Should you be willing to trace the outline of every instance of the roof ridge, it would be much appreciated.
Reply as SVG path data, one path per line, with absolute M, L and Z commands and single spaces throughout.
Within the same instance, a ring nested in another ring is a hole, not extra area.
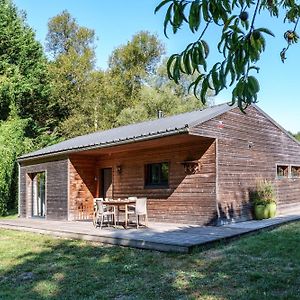
M 194 110 L 177 114 L 171 115 L 164 117 L 160 118 L 156 118 L 148 120 L 146 120 L 134 123 L 131 123 L 124 125 L 103 130 L 98 130 L 87 134 L 81 135 L 69 139 L 67 140 L 84 136 L 93 135 L 93 134 L 103 132 L 112 130 L 122 128 L 128 127 L 134 125 L 149 123 L 154 122 L 158 120 L 165 120 L 171 118 L 189 114 L 197 112 L 200 112 L 209 109 L 215 108 L 229 103 L 230 102 L 227 102 L 223 103 L 211 106 L 201 108 L 201 109 Z

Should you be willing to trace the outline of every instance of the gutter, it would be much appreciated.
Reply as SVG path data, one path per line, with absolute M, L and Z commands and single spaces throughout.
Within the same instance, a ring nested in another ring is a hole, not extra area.
M 152 135 L 151 134 L 134 137 L 120 140 L 116 141 L 113 141 L 86 146 L 81 146 L 74 148 L 62 150 L 59 150 L 43 154 L 31 155 L 23 157 L 18 158 L 17 161 L 19 163 L 40 158 L 46 158 L 53 157 L 58 155 L 75 153 L 76 152 L 103 148 L 107 148 L 113 146 L 117 146 L 137 142 L 154 139 L 178 134 L 187 133 L 189 132 L 188 123 L 183 127 L 165 131 L 161 133 L 156 133 Z

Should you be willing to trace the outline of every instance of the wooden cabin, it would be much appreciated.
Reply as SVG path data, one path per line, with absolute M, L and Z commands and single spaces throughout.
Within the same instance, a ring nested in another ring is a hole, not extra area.
M 278 202 L 278 212 L 282 214 L 300 211 L 300 144 L 286 131 L 254 104 L 248 108 L 245 115 L 236 107 L 223 104 L 201 110 L 111 129 L 73 138 L 25 155 L 19 158 L 19 172 L 20 176 L 19 215 L 24 218 L 39 217 L 56 220 L 74 220 L 89 219 L 93 216 L 93 197 L 125 198 L 129 196 L 147 197 L 149 221 L 183 223 L 204 225 L 246 220 L 252 218 L 252 209 L 249 194 L 255 187 L 256 179 L 263 178 L 270 180 L 275 184 Z

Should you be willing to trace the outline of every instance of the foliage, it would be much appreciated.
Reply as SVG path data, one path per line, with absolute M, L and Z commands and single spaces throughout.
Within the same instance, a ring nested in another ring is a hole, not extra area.
M 168 62 L 169 77 L 178 83 L 182 74 L 197 74 L 197 77 L 190 86 L 198 97 L 205 103 L 208 89 L 212 90 L 217 94 L 228 86 L 234 86 L 232 93 L 232 104 L 237 103 L 242 112 L 249 104 L 257 102 L 257 95 L 260 89 L 259 84 L 253 73 L 258 71 L 257 63 L 260 59 L 261 54 L 265 51 L 266 43 L 265 37 L 269 35 L 274 36 L 268 28 L 260 28 L 256 26 L 257 17 L 267 10 L 271 17 L 279 17 L 281 11 L 284 11 L 284 21 L 292 23 L 291 28 L 284 35 L 287 45 L 280 54 L 283 62 L 287 51 L 290 46 L 299 40 L 296 31 L 300 14 L 300 6 L 295 1 L 253 0 L 230 0 L 223 1 L 215 0 L 211 1 L 203 0 L 164 0 L 156 7 L 155 12 L 159 11 L 162 7 L 167 7 L 164 24 L 165 36 L 170 26 L 174 34 L 186 23 L 190 31 L 198 35 L 196 41 L 191 43 L 180 53 L 172 55 Z M 223 55 L 221 59 L 208 68 L 208 59 L 210 52 L 209 44 L 205 37 L 209 29 L 214 30 L 214 35 L 219 32 L 219 27 L 221 31 L 216 49 Z M 202 86 L 200 93 L 196 90 L 201 82 Z
M 99 71 L 95 71 L 90 74 L 91 77 L 86 86 L 86 92 L 83 98 L 78 104 L 79 108 L 78 109 L 74 109 L 70 115 L 60 126 L 61 130 L 65 135 L 70 137 L 110 128 L 114 126 L 114 123 L 117 117 L 117 104 L 118 98 L 112 98 L 115 95 L 107 76 L 105 72 Z
M 60 134 L 64 134 L 65 122 L 68 122 L 68 118 L 81 107 L 81 103 L 85 101 L 89 83 L 91 79 L 91 75 L 93 71 L 95 58 L 94 47 L 94 31 L 84 27 L 80 27 L 75 20 L 67 11 L 63 11 L 62 13 L 52 18 L 48 23 L 47 43 L 46 48 L 53 59 L 49 64 L 48 70 L 50 74 L 52 91 L 51 106 L 51 117 Z
M 49 143 L 50 139 L 56 140 L 55 134 L 49 134 L 49 104 L 50 88 L 47 67 L 47 62 L 40 43 L 35 40 L 35 36 L 33 31 L 26 23 L 25 17 L 19 13 L 17 9 L 10 0 L 0 0 L 0 215 L 6 214 L 7 209 L 16 208 L 17 190 L 17 157 L 25 151 L 38 147 Z M 30 139 L 37 138 L 36 141 Z
M 77 86 L 73 91 L 73 87 L 67 88 L 69 80 L 65 80 L 66 74 L 72 72 L 69 68 L 66 73 L 66 61 L 74 62 L 74 58 L 68 53 L 63 53 L 64 46 L 58 53 L 51 64 L 50 71 L 55 81 L 58 102 L 62 102 L 57 106 L 61 114 L 64 110 L 64 104 L 66 114 L 61 117 L 58 125 L 60 133 L 67 137 L 71 137 L 135 122 L 156 118 L 158 110 L 163 110 L 166 115 L 192 110 L 203 106 L 196 98 L 188 93 L 187 88 L 190 83 L 189 79 L 182 78 L 183 86 L 179 87 L 168 80 L 165 60 L 158 66 L 164 47 L 157 36 L 142 31 L 133 36 L 131 40 L 126 45 L 122 45 L 113 51 L 107 71 L 96 70 L 91 64 L 78 63 L 73 71 L 80 72 L 83 76 L 78 85 L 74 82 Z M 53 22 L 62 22 L 61 14 L 51 20 L 49 24 Z M 65 18 L 70 21 L 70 16 L 65 12 Z M 48 40 L 48 49 L 51 45 L 50 40 Z M 81 28 L 77 26 L 72 23 L 74 28 Z M 61 27 L 56 24 L 56 30 Z M 64 44 L 56 40 L 57 44 Z M 55 26 L 49 26 L 52 30 Z M 63 56 L 64 62 L 60 60 Z M 89 65 L 89 69 L 84 67 Z
M 221 243 L 210 249 L 194 251 L 190 254 L 176 254 L 114 246 L 104 245 L 82 241 L 75 241 L 25 232 L 0 229 L 0 277 L 1 283 L 0 298 L 8 300 L 25 299 L 145 299 L 208 299 L 212 300 L 229 299 L 252 300 L 285 299 L 299 299 L 300 273 L 300 253 L 299 249 L 300 237 L 300 222 L 283 226 L 277 229 L 270 231 L 261 232 L 253 236 L 243 237 L 227 245 Z
M 164 60 L 154 74 L 146 79 L 147 84 L 142 87 L 141 90 L 138 103 L 131 107 L 126 108 L 119 114 L 117 122 L 118 125 L 123 125 L 151 119 L 156 119 L 158 111 L 162 111 L 164 116 L 168 116 L 203 108 L 203 104 L 195 97 L 188 93 L 189 78 L 183 77 L 181 79 L 181 85 L 179 86 L 168 80 L 165 62 Z
M 48 29 L 46 49 L 53 55 L 54 59 L 55 58 L 61 55 L 66 54 L 73 51 L 79 55 L 81 55 L 90 50 L 94 42 L 94 31 L 85 27 L 82 27 L 77 24 L 76 20 L 72 17 L 68 11 L 64 10 L 62 13 L 52 18 L 48 23 Z
M 294 136 L 299 142 L 300 140 L 300 132 L 299 132 L 295 134 Z
M 49 90 L 46 62 L 41 45 L 35 39 L 33 30 L 26 25 L 24 17 L 22 17 L 10 0 L 1 0 L 0 3 L 0 120 L 6 120 L 10 113 L 10 106 L 16 108 L 20 117 L 25 118 L 30 117 L 37 126 L 44 126 L 47 121 L 47 113 Z
M 154 73 L 164 51 L 164 46 L 157 36 L 145 31 L 141 31 L 134 35 L 131 40 L 125 45 L 123 45 L 114 50 L 109 59 L 109 66 L 108 73 L 111 78 L 111 81 L 116 91 L 118 91 L 120 96 L 118 100 L 119 112 L 123 109 L 129 107 L 134 104 L 138 97 L 141 88 L 146 77 Z
M 255 193 L 254 204 L 259 205 L 265 205 L 271 203 L 276 203 L 276 194 L 274 186 L 272 182 L 265 179 L 258 179 L 256 185 L 256 189 Z
M 17 157 L 25 151 L 28 151 L 32 146 L 32 141 L 28 138 L 25 137 L 25 132 L 28 125 L 28 120 L 21 119 L 17 116 L 13 116 L 6 121 L 1 121 L 0 124 L 0 215 L 5 215 L 7 212 L 7 210 L 16 207 L 17 199 L 17 188 L 18 182 L 17 177 L 17 163 L 16 161 Z

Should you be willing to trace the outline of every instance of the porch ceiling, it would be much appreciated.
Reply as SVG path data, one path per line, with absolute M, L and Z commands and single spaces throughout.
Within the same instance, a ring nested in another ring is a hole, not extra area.
M 182 134 L 159 138 L 150 140 L 133 142 L 126 144 L 112 146 L 103 148 L 87 150 L 78 152 L 72 155 L 89 156 L 95 156 L 126 152 L 133 151 L 149 149 L 155 149 L 168 146 L 173 147 L 177 146 L 179 147 L 184 144 L 190 144 L 199 143 L 209 140 L 213 141 L 215 139 L 206 137 L 191 135 L 187 133 Z

